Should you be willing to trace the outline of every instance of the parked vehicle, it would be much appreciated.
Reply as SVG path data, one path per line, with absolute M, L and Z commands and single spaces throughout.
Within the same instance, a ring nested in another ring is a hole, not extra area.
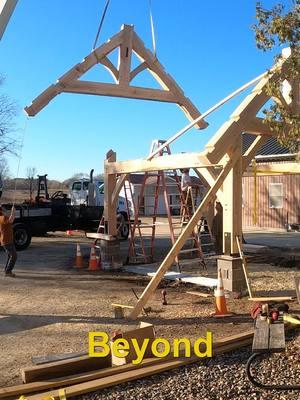
M 39 177 L 39 189 L 35 201 L 28 201 L 21 204 L 15 204 L 16 212 L 16 217 L 13 225 L 15 245 L 18 250 L 25 250 L 30 244 L 33 236 L 40 236 L 44 235 L 48 232 L 63 231 L 75 229 L 92 232 L 97 231 L 104 211 L 104 183 L 99 181 L 94 182 L 91 175 L 91 180 L 85 179 L 77 180 L 72 183 L 68 194 L 58 190 L 49 198 L 46 182 L 46 175 Z M 125 199 L 120 195 L 118 203 L 117 216 L 119 239 L 126 240 L 129 234 L 129 229 L 128 216 Z M 2 204 L 3 209 L 9 213 L 13 204 Z M 41 195 L 41 184 L 45 185 L 46 191 L 44 196 Z

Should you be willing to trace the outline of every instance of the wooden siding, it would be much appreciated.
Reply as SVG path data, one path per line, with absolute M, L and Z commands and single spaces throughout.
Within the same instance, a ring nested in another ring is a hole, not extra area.
M 264 176 L 257 175 L 257 204 L 256 208 L 257 218 L 257 222 L 255 226 L 253 217 L 254 213 L 254 176 L 243 176 L 243 228 L 251 227 L 268 228 L 268 229 L 277 228 L 285 229 L 287 221 L 290 223 L 300 223 L 300 174 L 273 175 L 273 174 Z M 283 187 L 283 208 L 269 208 L 269 183 L 282 183 Z

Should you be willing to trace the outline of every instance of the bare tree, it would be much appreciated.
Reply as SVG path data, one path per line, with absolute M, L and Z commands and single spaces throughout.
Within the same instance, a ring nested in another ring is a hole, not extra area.
M 30 196 L 30 200 L 34 199 L 33 198 L 34 182 L 34 180 L 35 176 L 37 172 L 37 169 L 34 167 L 27 167 L 26 171 L 26 175 L 29 189 Z
M 16 154 L 18 149 L 18 142 L 16 138 L 11 136 L 14 132 L 15 135 L 15 116 L 16 118 L 18 108 L 15 101 L 11 100 L 5 93 L 0 93 L 0 159 L 7 153 Z M 4 80 L 3 76 L 0 75 L 0 89 L 3 84 Z
M 3 181 L 9 178 L 10 176 L 9 168 L 8 165 L 7 161 L 4 157 L 0 157 L 0 179 Z

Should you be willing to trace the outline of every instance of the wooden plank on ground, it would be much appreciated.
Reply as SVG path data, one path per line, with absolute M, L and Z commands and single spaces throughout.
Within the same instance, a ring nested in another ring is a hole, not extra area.
M 157 364 L 161 362 L 161 359 L 157 358 L 150 358 L 142 361 L 142 363 L 138 366 L 132 364 L 128 364 L 121 366 L 117 366 L 110 368 L 105 368 L 99 371 L 90 372 L 56 379 L 49 381 L 41 381 L 8 387 L 2 388 L 0 390 L 0 398 L 16 396 L 29 393 L 40 392 L 49 389 L 60 388 L 80 383 L 94 380 L 128 371 L 146 366 Z M 241 343 L 249 343 L 250 345 L 253 335 L 253 329 L 237 334 L 217 339 L 213 343 L 214 354 L 217 354 L 223 351 L 230 351 L 232 344 Z M 141 323 L 141 327 L 145 327 L 145 323 Z M 169 359 L 172 359 L 171 355 Z
M 128 308 L 130 309 L 134 308 L 134 306 L 128 305 L 119 304 L 115 303 L 110 304 L 114 307 Z
M 252 351 L 255 352 L 267 352 L 269 348 L 269 327 L 270 325 L 265 321 L 258 319 L 257 318 L 255 325 L 253 342 L 252 347 Z
M 96 370 L 109 367 L 112 365 L 111 357 L 99 358 L 100 357 L 94 358 L 87 356 L 83 356 L 67 360 L 59 361 L 54 362 L 42 365 L 27 367 L 21 369 L 21 374 L 23 382 L 26 383 L 32 382 L 38 380 L 40 380 L 56 378 L 68 375 L 72 375 L 89 371 Z
M 294 299 L 294 297 L 288 296 L 269 296 L 265 297 L 254 297 L 248 298 L 248 300 L 256 302 L 276 302 L 293 301 Z
M 197 296 L 206 298 L 213 297 L 212 294 L 207 293 L 203 293 L 194 291 L 187 291 L 186 293 L 188 294 Z
M 8 387 L 0 388 L 0 398 L 3 398 L 38 392 L 50 389 L 59 388 L 70 385 L 74 385 L 80 383 L 102 378 L 107 376 L 111 376 L 119 373 L 137 368 L 137 366 L 133 364 L 126 364 L 126 365 L 110 367 L 111 368 L 105 368 L 98 371 L 87 372 L 74 375 L 70 375 L 51 380 L 44 380 L 12 386 Z M 156 358 L 153 358 L 142 361 L 142 365 L 148 366 L 158 362 L 160 360 Z
M 280 352 L 285 351 L 286 346 L 285 343 L 285 336 L 284 323 L 274 323 L 269 325 L 269 351 L 274 352 Z
M 114 241 L 116 238 L 112 235 L 102 233 L 98 233 L 96 232 L 94 233 L 86 233 L 86 237 L 92 239 L 96 239 L 110 241 Z
M 92 392 L 98 390 L 145 377 L 148 376 L 166 371 L 183 366 L 199 361 L 200 359 L 194 355 L 188 358 L 181 358 L 169 360 L 163 359 L 159 359 L 158 363 L 153 365 L 142 367 L 100 379 L 98 379 L 80 384 L 67 387 L 64 388 L 67 398 Z M 220 354 L 234 350 L 251 344 L 252 337 L 244 339 L 229 344 L 225 344 L 216 348 L 214 354 Z M 55 390 L 30 396 L 26 396 L 27 400 L 40 400 L 45 397 L 53 397 L 54 400 L 59 400 L 58 390 Z

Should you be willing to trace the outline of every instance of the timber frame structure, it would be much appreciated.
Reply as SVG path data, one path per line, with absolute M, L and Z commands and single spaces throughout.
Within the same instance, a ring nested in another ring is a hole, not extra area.
M 270 99 L 264 89 L 269 81 L 277 81 L 284 68 L 286 59 L 289 55 L 288 49 L 273 68 L 250 83 L 257 82 L 256 86 L 245 98 L 207 144 L 204 152 L 168 155 L 127 161 L 117 161 L 116 153 L 110 149 L 104 162 L 105 182 L 105 202 L 104 217 L 108 235 L 117 237 L 116 205 L 119 193 L 129 173 L 186 168 L 192 168 L 198 176 L 204 179 L 210 188 L 199 206 L 147 286 L 131 312 L 130 318 L 136 319 L 164 276 L 205 210 L 213 203 L 216 196 L 223 206 L 223 249 L 227 258 L 234 258 L 238 251 L 236 238 L 242 235 L 242 176 L 257 151 L 270 135 L 275 135 L 257 114 Z M 94 51 L 35 99 L 31 106 L 24 108 L 28 115 L 34 116 L 58 94 L 63 92 L 101 95 L 174 102 L 180 106 L 192 122 L 187 128 L 194 126 L 205 129 L 206 123 L 199 112 L 174 81 L 165 71 L 154 55 L 147 49 L 133 30 L 132 26 L 125 25 L 117 35 Z M 116 85 L 77 80 L 97 63 L 103 64 L 111 73 L 115 79 Z M 162 86 L 163 90 L 134 87 L 130 86 L 130 81 L 144 69 L 148 70 Z M 292 97 L 283 92 L 279 99 L 273 99 L 290 108 L 296 113 L 300 111 L 299 81 L 290 82 Z M 253 134 L 256 138 L 248 150 L 242 154 L 242 132 Z M 107 55 L 119 46 L 119 64 L 118 69 L 112 64 Z M 132 71 L 130 69 L 132 51 L 141 59 L 141 64 Z M 203 117 L 210 113 L 206 112 Z
M 30 106 L 25 107 L 25 112 L 30 116 L 34 116 L 40 111 L 55 97 L 62 92 L 71 93 L 130 98 L 175 103 L 182 109 L 187 117 L 192 121 L 201 114 L 196 107 L 184 94 L 182 90 L 171 76 L 167 74 L 163 67 L 155 56 L 147 49 L 142 41 L 135 32 L 132 25 L 123 25 L 120 32 L 115 35 L 84 58 L 82 62 L 77 64 L 62 76 L 35 99 Z M 83 75 L 97 64 L 102 64 L 109 72 L 116 84 L 86 81 L 80 80 Z M 142 70 L 148 70 L 162 88 L 162 90 L 132 86 L 130 83 Z M 107 56 L 116 49 L 119 50 L 118 68 Z M 140 64 L 131 71 L 132 57 L 134 53 L 140 61 Z M 202 121 L 196 126 L 202 130 L 208 124 Z

